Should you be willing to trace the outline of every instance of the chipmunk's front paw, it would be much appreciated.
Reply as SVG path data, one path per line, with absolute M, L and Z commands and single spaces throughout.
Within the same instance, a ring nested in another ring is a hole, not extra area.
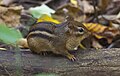
M 70 59 L 72 61 L 76 61 L 76 57 L 73 55 L 69 55 L 67 56 L 69 60 Z

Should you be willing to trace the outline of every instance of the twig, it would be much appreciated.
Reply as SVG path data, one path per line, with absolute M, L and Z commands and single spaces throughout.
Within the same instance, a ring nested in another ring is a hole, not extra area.
M 47 4 L 53 0 L 47 0 L 43 2 L 41 3 L 43 4 Z
M 95 2 L 97 0 L 92 0 L 94 9 L 94 14 L 95 12 L 94 16 L 96 19 L 97 23 L 99 23 L 98 15 L 98 11 L 97 13 Z
M 120 40 L 118 40 L 109 45 L 107 49 L 109 49 L 113 48 L 116 44 L 120 43 Z
M 7 76 L 12 76 L 8 70 L 7 71 L 6 67 L 1 64 L 0 65 L 4 70 L 6 73 L 7 74 L 9 75 Z

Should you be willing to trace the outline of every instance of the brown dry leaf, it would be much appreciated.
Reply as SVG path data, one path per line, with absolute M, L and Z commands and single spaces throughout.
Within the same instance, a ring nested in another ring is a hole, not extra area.
M 89 31 L 98 39 L 105 38 L 108 40 L 108 43 L 111 43 L 113 38 L 117 35 L 120 34 L 120 31 L 118 29 L 110 27 L 104 26 L 100 24 L 90 23 L 83 23 L 83 24 L 88 30 Z
M 15 27 L 19 25 L 20 25 L 20 20 L 19 22 L 20 18 L 21 10 L 24 8 L 22 6 L 18 6 L 8 7 L 0 6 L 0 11 L 1 9 L 0 14 L 1 14 L 0 19 L 0 23 L 5 23 L 10 27 Z
M 107 27 L 100 24 L 92 23 L 83 23 L 83 24 L 90 32 L 95 33 L 102 33 Z
M 83 0 L 81 3 L 80 7 L 83 7 L 83 12 L 86 13 L 94 13 L 94 9 L 93 5 L 89 5 L 91 4 L 87 1 L 85 0 Z M 97 6 L 96 9 L 98 10 Z
M 1 0 L 0 3 L 0 5 L 3 5 L 8 6 L 16 0 Z
M 118 18 L 116 19 L 120 18 L 120 12 L 119 12 L 116 18 Z
M 99 34 L 100 35 L 104 36 L 106 39 L 107 37 L 108 43 L 111 43 L 114 37 L 118 35 L 120 35 L 120 31 L 118 29 L 114 28 L 107 28 L 104 32 Z
M 109 21 L 110 24 L 108 25 L 115 28 L 120 29 L 120 13 L 119 11 L 118 15 L 106 15 L 98 16 L 99 20 L 101 19 Z
M 94 37 L 92 40 L 92 47 L 96 49 L 98 49 L 103 48 L 103 47 Z
M 76 6 L 77 6 L 77 0 L 70 0 L 70 2 Z
M 117 20 L 119 17 L 120 19 L 119 15 L 120 14 L 116 15 L 106 15 L 98 16 L 100 20 L 100 18 L 105 18 L 107 20 Z
M 104 11 L 107 7 L 107 5 L 108 7 L 111 1 L 112 3 L 112 0 L 99 0 L 98 6 L 101 11 Z
M 71 15 L 75 20 L 81 22 L 85 20 L 86 18 L 86 17 L 80 8 L 75 6 L 76 5 L 74 5 L 70 3 L 67 4 L 61 7 L 57 10 L 56 11 L 54 15 L 53 14 L 53 18 L 57 19 L 58 21 L 63 22 L 65 18 L 67 15 Z

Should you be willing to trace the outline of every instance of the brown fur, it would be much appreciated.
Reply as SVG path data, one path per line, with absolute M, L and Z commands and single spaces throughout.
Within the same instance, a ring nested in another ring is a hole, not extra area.
M 65 56 L 73 61 L 77 58 L 73 57 L 75 56 L 71 54 L 70 55 L 69 50 L 74 50 L 74 48 L 78 47 L 81 41 L 88 36 L 88 32 L 86 31 L 84 26 L 80 23 L 76 21 L 72 20 L 73 21 L 69 21 L 69 20 L 61 24 L 57 25 L 50 23 L 44 22 L 35 24 L 35 25 L 31 27 L 30 31 L 27 37 L 28 44 L 32 52 L 33 51 L 37 53 L 41 53 L 43 51 L 51 51 L 56 54 L 60 54 L 64 56 Z M 77 27 L 81 27 L 85 29 L 84 30 L 83 34 L 79 34 L 79 29 L 78 31 Z M 35 28 L 44 28 L 46 29 L 42 29 L 42 31 L 38 29 Z M 36 34 L 36 31 L 40 31 L 39 33 L 37 32 Z

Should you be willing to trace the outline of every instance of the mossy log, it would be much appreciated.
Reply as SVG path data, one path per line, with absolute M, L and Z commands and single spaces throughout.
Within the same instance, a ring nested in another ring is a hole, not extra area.
M 0 51 L 0 76 L 35 76 L 35 75 L 42 76 L 120 76 L 120 49 L 118 48 L 115 48 L 111 49 L 98 49 L 100 50 L 93 49 L 79 50 L 74 53 L 75 57 L 76 55 L 77 60 L 74 62 L 71 61 L 62 56 L 55 55 L 53 54 L 49 54 L 45 56 L 42 55 L 38 55 L 34 54 L 27 49 L 23 49 L 22 48 L 20 52 L 10 51 Z

